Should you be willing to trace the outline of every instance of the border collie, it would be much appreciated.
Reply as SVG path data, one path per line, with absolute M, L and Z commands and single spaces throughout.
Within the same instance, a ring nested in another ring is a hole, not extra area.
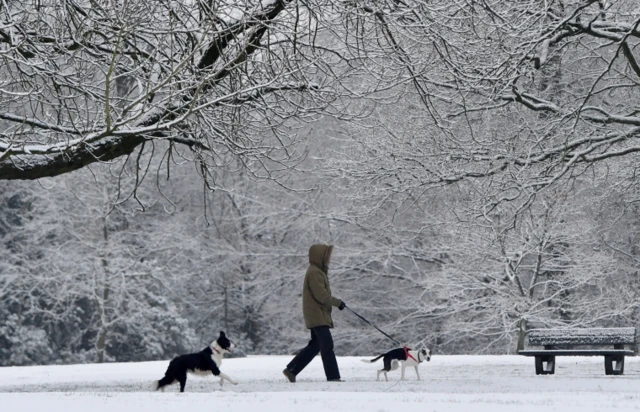
M 175 358 L 170 362 L 164 377 L 158 381 L 154 381 L 153 387 L 155 390 L 162 389 L 164 392 L 164 387 L 178 381 L 180 385 L 180 392 L 184 392 L 187 378 L 187 373 L 204 376 L 208 376 L 210 372 L 215 376 L 220 376 L 220 386 L 226 380 L 235 385 L 237 383 L 219 370 L 224 353 L 229 353 L 234 346 L 225 335 L 222 330 L 219 337 L 206 348 L 199 352 L 189 354 L 181 355 Z
M 362 360 L 363 362 L 370 363 L 375 362 L 381 358 L 383 359 L 384 368 L 377 371 L 377 381 L 381 373 L 384 373 L 385 380 L 388 381 L 387 372 L 399 369 L 398 368 L 398 363 L 401 363 L 401 380 L 404 381 L 405 369 L 410 366 L 413 366 L 416 372 L 418 381 L 420 377 L 418 369 L 419 364 L 426 360 L 430 362 L 431 352 L 428 348 L 414 351 L 407 347 L 394 349 L 375 358 L 370 360 Z

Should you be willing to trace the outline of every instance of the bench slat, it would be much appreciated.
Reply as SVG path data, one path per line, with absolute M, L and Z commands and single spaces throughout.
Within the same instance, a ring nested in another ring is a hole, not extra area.
M 518 351 L 518 355 L 529 356 L 542 356 L 546 355 L 557 356 L 593 356 L 616 355 L 634 356 L 634 352 L 631 350 L 618 349 L 604 350 L 591 349 L 577 350 L 566 350 L 559 349 L 555 350 L 524 350 Z
M 532 329 L 528 333 L 530 345 L 605 345 L 624 344 L 631 345 L 636 341 L 635 337 L 636 331 L 632 326 L 628 328 L 594 328 L 572 329 Z

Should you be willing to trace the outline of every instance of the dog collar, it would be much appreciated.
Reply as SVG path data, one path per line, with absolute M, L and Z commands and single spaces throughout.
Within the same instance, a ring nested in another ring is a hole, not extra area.
M 220 354 L 220 350 L 219 352 L 215 347 L 212 347 L 213 350 L 219 354 Z
M 410 358 L 414 360 L 415 362 L 420 363 L 417 359 L 410 354 L 409 351 L 412 350 L 408 347 L 406 346 L 403 348 L 405 352 L 405 360 Z

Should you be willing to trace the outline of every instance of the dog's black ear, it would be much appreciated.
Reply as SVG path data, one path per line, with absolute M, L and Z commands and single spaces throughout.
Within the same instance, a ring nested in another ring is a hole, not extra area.
M 222 331 L 220 331 L 220 337 L 223 338 L 225 337 L 225 333 Z

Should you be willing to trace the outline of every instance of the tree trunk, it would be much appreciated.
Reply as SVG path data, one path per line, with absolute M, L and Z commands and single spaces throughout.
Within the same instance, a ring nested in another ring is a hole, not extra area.
M 229 330 L 228 321 L 228 289 L 226 285 L 224 287 L 224 318 L 225 332 L 229 333 L 228 332 Z
M 97 296 L 99 296 L 98 303 L 100 306 L 100 319 L 99 317 L 100 327 L 96 343 L 97 355 L 97 363 L 103 363 L 106 344 L 107 331 L 106 306 L 109 297 L 108 274 L 108 261 L 106 257 L 108 242 L 108 231 L 106 217 L 102 217 L 102 227 L 104 246 L 104 250 L 102 253 L 101 262 L 103 270 L 103 280 L 102 284 L 98 291 Z
M 106 328 L 102 327 L 101 327 L 99 331 L 97 340 L 96 344 L 97 354 L 97 363 L 103 363 L 104 361 L 105 344 L 106 340 Z
M 516 352 L 523 350 L 524 350 L 524 343 L 526 332 L 526 320 L 527 319 L 521 318 L 519 322 L 519 325 L 518 340 Z

